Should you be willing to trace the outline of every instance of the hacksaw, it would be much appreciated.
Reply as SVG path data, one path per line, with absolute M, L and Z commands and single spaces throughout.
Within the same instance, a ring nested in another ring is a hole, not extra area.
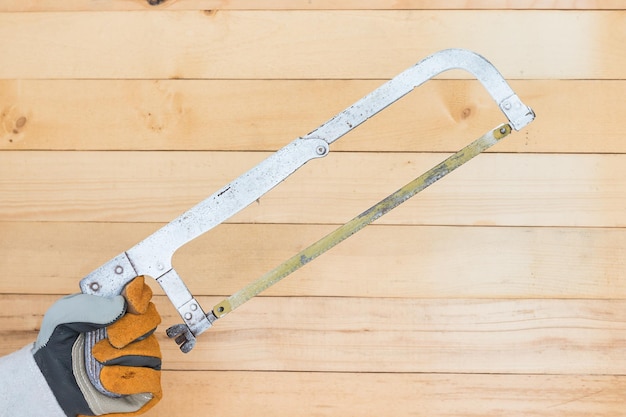
M 138 276 L 145 275 L 155 278 L 184 321 L 167 329 L 167 335 L 175 340 L 182 352 L 188 353 L 195 346 L 197 336 L 212 327 L 213 323 L 250 299 L 298 269 L 501 140 L 514 130 L 518 131 L 534 120 L 535 113 L 521 101 L 495 67 L 483 57 L 471 51 L 460 49 L 447 49 L 429 56 L 382 85 L 311 132 L 294 140 L 245 173 L 140 242 L 99 267 L 81 280 L 80 287 L 83 293 L 108 297 L 120 294 L 126 284 Z M 480 81 L 509 121 L 490 130 L 485 134 L 353 219 L 216 305 L 206 312 L 189 290 L 172 265 L 173 254 L 182 246 L 226 220 L 268 192 L 310 160 L 325 157 L 329 152 L 329 145 L 414 89 L 439 74 L 450 69 L 463 69 Z M 92 345 L 106 336 L 105 329 L 88 334 L 87 344 Z

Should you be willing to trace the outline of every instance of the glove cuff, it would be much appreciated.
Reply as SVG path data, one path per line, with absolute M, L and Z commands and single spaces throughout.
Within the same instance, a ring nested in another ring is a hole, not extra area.
M 54 349 L 55 345 L 45 348 L 36 350 L 36 344 L 33 350 L 33 356 L 36 363 L 60 406 L 68 417 L 72 417 L 79 413 L 88 415 L 91 411 L 73 375 L 72 352 L 64 349 Z M 75 337 L 75 333 L 66 328 L 60 327 L 55 330 L 57 337 L 67 338 Z
M 0 416 L 30 416 L 67 417 L 62 409 L 35 361 L 32 354 L 32 344 L 6 356 L 0 357 L 0 402 L 1 406 L 0 411 Z

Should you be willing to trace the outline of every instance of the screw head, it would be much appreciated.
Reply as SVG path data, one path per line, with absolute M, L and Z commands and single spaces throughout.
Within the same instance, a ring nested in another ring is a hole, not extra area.
M 90 289 L 94 292 L 98 292 L 100 288 L 100 284 L 97 282 L 92 282 L 89 286 Z
M 321 145 L 316 148 L 316 153 L 321 156 L 326 154 L 327 152 L 327 148 Z

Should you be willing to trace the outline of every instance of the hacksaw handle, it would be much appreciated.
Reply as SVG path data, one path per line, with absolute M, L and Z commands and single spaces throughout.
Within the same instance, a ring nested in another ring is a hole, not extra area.
M 179 332 L 175 333 L 169 332 L 171 337 L 175 338 L 182 351 L 186 353 L 190 351 L 195 344 L 195 337 L 211 327 L 212 317 L 206 315 L 200 304 L 193 296 L 174 268 L 165 269 L 164 265 L 171 265 L 170 259 L 157 261 L 155 270 L 163 272 L 155 278 L 184 321 L 187 329 L 184 333 Z M 121 294 L 125 286 L 137 276 L 142 275 L 137 272 L 129 255 L 125 252 L 112 259 L 88 275 L 79 282 L 82 293 L 110 297 Z
M 212 322 L 206 316 L 199 303 L 191 294 L 174 269 L 172 268 L 157 279 L 159 283 L 179 312 L 186 323 L 182 325 L 173 326 L 167 330 L 168 336 L 174 339 L 184 353 L 191 351 L 196 344 L 196 336 L 210 327 Z M 80 283 L 81 291 L 86 294 L 107 297 L 111 297 L 122 294 L 126 285 L 134 279 L 137 275 L 127 255 L 123 253 L 114 258 L 84 278 Z M 102 364 L 93 357 L 92 348 L 100 341 L 107 338 L 106 327 L 85 334 L 85 347 L 84 352 L 85 366 L 90 382 L 100 393 L 113 398 L 120 396 L 107 390 L 100 381 L 100 374 L 103 368 Z

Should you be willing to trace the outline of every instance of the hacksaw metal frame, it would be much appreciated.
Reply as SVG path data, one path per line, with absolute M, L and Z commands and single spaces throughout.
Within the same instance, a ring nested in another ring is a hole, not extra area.
M 237 306 L 232 303 L 220 303 L 207 313 L 200 306 L 172 265 L 173 254 L 182 246 L 226 220 L 265 194 L 310 160 L 326 156 L 329 152 L 329 145 L 422 84 L 443 72 L 453 69 L 463 69 L 479 80 L 507 118 L 509 123 L 488 132 L 484 137 L 499 139 L 509 134 L 511 129 L 519 131 L 535 118 L 533 111 L 521 101 L 495 67 L 483 57 L 471 51 L 460 49 L 447 49 L 429 56 L 382 85 L 311 132 L 294 140 L 245 173 L 140 242 L 99 267 L 81 280 L 80 287 L 83 293 L 105 296 L 113 296 L 121 293 L 125 285 L 137 276 L 146 275 L 156 279 L 185 323 L 168 328 L 168 336 L 175 338 L 183 352 L 188 352 L 194 347 L 197 336 L 211 327 L 213 322 Z M 105 333 L 91 335 L 88 339 L 92 344 L 105 337 Z M 245 301 L 259 292 L 248 292 Z M 455 168 L 466 161 L 458 159 Z M 446 170 L 438 179 L 452 170 Z

